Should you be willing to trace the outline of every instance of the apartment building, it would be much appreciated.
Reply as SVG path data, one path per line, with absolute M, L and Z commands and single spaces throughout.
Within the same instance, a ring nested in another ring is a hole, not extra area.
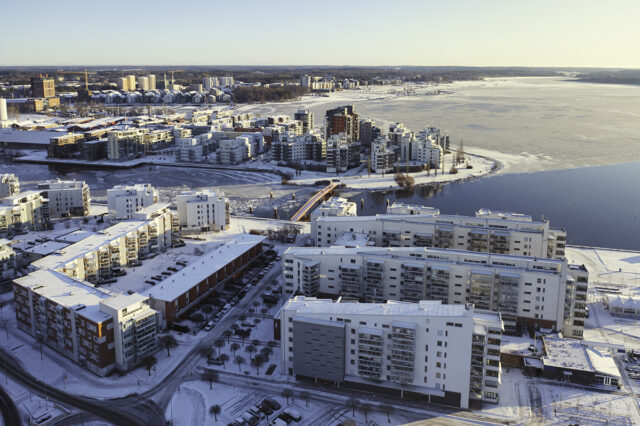
M 414 396 L 424 401 L 468 408 L 470 399 L 497 403 L 501 376 L 500 353 L 502 322 L 498 313 L 483 311 L 468 305 L 446 305 L 438 301 L 368 303 L 346 302 L 298 296 L 287 301 L 274 321 L 274 330 L 281 340 L 282 371 L 293 376 L 338 384 L 346 382 L 370 390 L 390 391 L 402 396 Z
M 333 135 L 343 134 L 349 143 L 355 142 L 357 141 L 359 146 L 360 134 L 360 127 L 359 114 L 355 112 L 355 108 L 351 105 L 347 105 L 329 110 L 326 111 L 325 118 L 325 136 L 328 138 Z
M 475 217 L 456 215 L 442 215 L 434 211 L 433 214 L 407 215 L 388 214 L 384 215 L 353 217 L 318 217 L 312 236 L 318 246 L 330 246 L 345 232 L 366 234 L 374 245 L 386 247 L 432 247 L 525 256 L 556 258 L 565 257 L 566 233 L 563 229 L 550 228 L 548 221 L 536 222 L 528 216 L 515 213 L 499 212 L 482 209 L 477 212 Z
M 34 262 L 30 266 L 30 270 L 54 270 L 69 276 L 93 283 L 98 283 L 113 276 L 115 272 L 125 266 L 134 266 L 151 253 L 164 251 L 171 245 L 173 232 L 178 220 L 168 208 L 169 203 L 152 205 L 135 213 L 133 219 L 120 222 L 94 235 L 88 237 L 59 251 Z
M 100 302 L 100 310 L 113 319 L 115 363 L 115 368 L 120 371 L 126 371 L 138 365 L 145 357 L 153 354 L 157 344 L 157 332 L 158 327 L 156 315 L 156 311 L 150 308 L 148 297 L 135 293 L 133 294 L 120 294 Z
M 125 371 L 140 363 L 142 359 L 154 350 L 156 342 L 155 312 L 148 307 L 147 298 L 140 295 L 119 295 L 93 286 L 78 279 L 53 270 L 38 270 L 14 281 L 14 295 L 17 324 L 19 329 L 29 334 L 39 341 L 76 362 L 96 375 L 105 376 L 115 369 Z
M 184 230 L 199 231 L 224 230 L 228 228 L 230 222 L 229 211 L 229 199 L 221 192 L 217 192 L 208 189 L 201 191 L 193 191 L 183 192 L 177 195 L 176 199 L 180 228 Z
M 381 247 L 330 247 L 326 248 L 289 248 L 283 255 L 283 282 L 286 295 L 299 294 L 310 296 L 342 297 L 370 302 L 383 302 L 389 300 L 416 302 L 427 299 L 438 300 L 448 304 L 474 304 L 477 308 L 500 312 L 507 332 L 515 334 L 537 328 L 553 329 L 569 337 L 582 338 L 588 282 L 588 273 L 583 266 L 569 265 L 567 260 L 502 255 L 418 247 L 387 248 Z
M 375 173 L 380 173 L 382 174 L 392 172 L 396 161 L 396 156 L 395 151 L 387 146 L 387 140 L 384 138 L 377 138 L 371 145 L 370 170 Z
M 39 183 L 37 188 L 41 191 L 43 196 L 49 200 L 49 213 L 51 218 L 59 218 L 77 216 L 86 216 L 89 214 L 90 200 L 90 190 L 88 185 L 83 181 L 64 181 L 59 179 L 57 180 L 51 180 Z
M 16 263 L 16 254 L 14 250 L 10 247 L 10 241 L 6 239 L 0 239 L 0 281 L 2 281 L 13 278 L 15 273 Z
M 209 155 L 215 151 L 218 145 L 217 141 L 213 139 L 211 133 L 203 133 L 201 134 L 184 137 L 176 137 L 176 160 L 182 162 L 203 162 L 207 160 Z
M 356 203 L 348 201 L 347 199 L 339 197 L 334 197 L 329 200 L 322 203 L 310 213 L 310 224 L 312 231 L 311 230 L 312 235 L 317 234 L 316 223 L 316 219 L 320 217 L 325 217 L 329 216 L 333 217 L 342 216 L 357 216 L 357 207 Z
M 36 78 L 31 78 L 31 84 L 32 96 L 35 98 L 50 98 L 55 97 L 55 82 L 53 77 L 44 77 L 40 76 Z
M 314 161 L 319 162 L 324 160 L 326 156 L 326 141 L 317 132 L 313 131 L 301 135 L 297 135 L 292 131 L 287 131 L 279 134 L 277 139 L 272 142 L 271 150 L 273 161 L 289 163 L 300 163 L 304 161 Z
M 0 199 L 19 193 L 20 191 L 19 179 L 13 173 L 7 174 L 9 173 L 0 175 Z
M 345 172 L 349 169 L 350 163 L 350 159 L 352 156 L 352 149 L 344 136 L 345 135 L 332 135 L 327 139 L 326 146 L 326 173 L 334 173 Z
M 141 129 L 133 129 L 112 131 L 107 134 L 108 141 L 107 144 L 107 157 L 109 160 L 124 161 L 146 155 L 146 150 L 144 142 L 144 133 Z
M 48 199 L 42 196 L 41 191 L 27 191 L 17 193 L 0 200 L 0 234 L 5 236 L 35 230 L 42 230 L 47 229 L 50 225 Z
M 217 158 L 219 163 L 225 165 L 232 165 L 237 164 L 252 157 L 252 146 L 248 137 L 237 137 L 233 139 L 224 139 L 220 140 L 217 152 Z
M 294 115 L 294 120 L 299 120 L 302 124 L 302 133 L 308 133 L 314 129 L 314 115 L 308 110 L 298 110 Z
M 134 216 L 134 213 L 145 207 L 147 207 L 158 202 L 159 193 L 157 189 L 149 184 L 136 184 L 134 185 L 119 185 L 107 190 L 107 201 L 110 221 L 116 221 L 130 219 Z

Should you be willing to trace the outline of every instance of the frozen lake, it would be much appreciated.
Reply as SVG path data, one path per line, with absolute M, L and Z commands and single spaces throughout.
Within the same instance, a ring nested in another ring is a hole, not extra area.
M 298 102 L 240 107 L 241 111 L 274 114 L 292 114 L 299 108 L 308 107 L 315 115 L 316 125 L 321 125 L 324 112 L 330 108 L 350 103 L 355 105 L 360 115 L 384 123 L 401 122 L 414 131 L 418 131 L 428 126 L 438 127 L 452 138 L 452 144 L 457 144 L 462 139 L 468 151 L 489 155 L 505 163 L 504 174 L 590 166 L 640 160 L 640 86 L 589 84 L 553 77 L 533 77 L 529 78 L 499 78 L 447 84 L 417 90 L 417 93 L 439 89 L 453 93 L 433 96 L 399 96 L 388 93 L 401 87 L 374 88 L 373 92 L 361 91 L 340 92 L 327 97 L 307 97 Z

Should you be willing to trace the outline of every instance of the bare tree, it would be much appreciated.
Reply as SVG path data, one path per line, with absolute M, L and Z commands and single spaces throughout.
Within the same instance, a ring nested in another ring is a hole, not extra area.
M 206 369 L 203 375 L 205 379 L 209 381 L 210 387 L 210 391 L 212 388 L 212 384 L 213 382 L 217 382 L 219 380 L 219 376 L 218 372 L 215 371 L 210 369 Z
M 259 354 L 258 354 L 252 359 L 251 363 L 255 368 L 256 366 L 256 374 L 259 375 L 259 371 L 260 367 L 264 364 L 265 360 L 263 355 Z
M 236 355 L 236 351 L 240 348 L 240 344 L 239 344 L 236 342 L 235 342 L 230 345 L 231 352 L 232 351 L 234 356 Z
M 226 368 L 226 363 L 229 359 L 229 357 L 228 355 L 223 353 L 218 356 L 218 359 L 223 362 L 223 368 L 227 369 Z
M 287 404 L 288 406 L 289 402 L 289 398 L 292 398 L 293 401 L 293 392 L 290 388 L 286 388 L 282 390 L 281 395 L 282 396 L 286 398 Z
M 252 359 L 252 355 L 255 351 L 256 353 L 256 347 L 254 345 L 250 344 L 245 348 L 245 351 L 249 353 L 250 355 L 250 359 Z
M 177 346 L 177 342 L 174 336 L 173 336 L 169 334 L 162 336 L 160 339 L 160 344 L 166 348 L 167 350 L 167 356 L 170 356 L 170 349 Z
M 368 417 L 367 419 L 368 414 L 372 411 L 372 407 L 371 404 L 367 403 L 363 403 L 360 408 L 363 413 L 365 417 L 365 423 L 368 423 Z
M 387 415 L 388 423 L 390 423 L 390 415 L 394 412 L 394 408 L 393 405 L 388 404 L 384 404 L 381 408 L 383 412 Z
M 300 396 L 305 402 L 306 407 L 308 407 L 308 405 L 310 397 L 310 393 L 307 391 L 302 391 L 301 393 L 300 391 Z
M 238 365 L 239 371 L 241 371 L 241 367 L 245 362 L 246 360 L 241 356 L 239 355 L 234 358 L 234 362 Z
M 214 417 L 215 422 L 217 422 L 217 415 L 220 414 L 221 410 L 221 409 L 220 405 L 219 405 L 215 404 L 217 405 L 212 405 L 209 410 L 209 413 L 215 416 Z
M 360 404 L 359 400 L 358 400 L 354 398 L 349 398 L 347 401 L 347 405 L 351 410 L 352 408 L 352 416 L 355 416 L 355 410 L 359 408 Z
M 225 342 L 223 339 L 218 339 L 214 342 L 214 346 L 218 349 L 218 354 L 220 354 L 220 351 L 223 346 L 224 348 Z

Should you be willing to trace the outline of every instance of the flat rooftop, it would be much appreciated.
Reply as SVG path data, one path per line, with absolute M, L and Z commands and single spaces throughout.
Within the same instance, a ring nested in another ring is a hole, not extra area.
M 196 284 L 202 281 L 261 242 L 266 238 L 261 236 L 248 234 L 241 234 L 221 244 L 217 247 L 201 256 L 177 272 L 142 293 L 150 298 L 167 301 L 172 301 L 190 289 Z
M 546 354 L 542 359 L 543 365 L 570 370 L 577 370 L 597 373 L 616 377 L 620 378 L 620 373 L 616 364 L 610 353 L 602 349 L 586 346 L 585 342 L 573 339 L 564 339 L 557 336 L 543 336 L 543 342 Z
M 59 251 L 32 263 L 33 266 L 40 269 L 56 269 L 61 268 L 74 260 L 83 256 L 90 252 L 94 251 L 118 238 L 126 235 L 134 231 L 147 224 L 147 221 L 137 220 L 127 220 L 119 223 L 93 235 L 86 238 Z
M 416 303 L 389 301 L 382 303 L 338 302 L 330 299 L 318 299 L 313 297 L 297 296 L 285 303 L 282 310 L 294 310 L 300 314 L 342 314 L 388 316 L 455 317 L 471 317 L 494 322 L 501 323 L 500 313 L 495 313 L 482 311 L 478 312 L 460 304 L 444 304 L 440 301 L 430 300 L 423 300 Z
M 28 275 L 14 280 L 19 285 L 25 287 L 29 287 L 32 291 L 45 297 L 64 307 L 77 311 L 81 315 L 95 322 L 100 322 L 108 320 L 110 316 L 100 311 L 99 303 L 108 299 L 114 296 L 114 294 L 103 289 L 97 288 L 83 281 L 69 277 L 61 273 L 50 270 L 41 270 L 32 272 Z

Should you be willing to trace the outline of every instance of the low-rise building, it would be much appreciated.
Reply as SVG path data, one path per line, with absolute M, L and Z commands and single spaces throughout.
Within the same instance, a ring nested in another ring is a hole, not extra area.
M 88 185 L 83 181 L 64 181 L 59 179 L 38 183 L 38 190 L 41 191 L 43 196 L 49 200 L 49 212 L 51 218 L 57 218 L 77 216 L 86 216 L 89 214 L 90 198 L 90 190 Z
M 16 263 L 16 254 L 9 244 L 9 240 L 4 239 L 0 239 L 0 281 L 8 280 L 13 278 L 15 273 Z
M 234 238 L 206 253 L 149 289 L 142 293 L 149 297 L 150 306 L 159 312 L 161 326 L 167 326 L 185 314 L 193 307 L 205 300 L 213 291 L 222 289 L 224 284 L 240 275 L 244 269 L 261 255 L 264 237 L 248 234 L 244 234 Z
M 228 228 L 230 222 L 229 211 L 229 199 L 221 192 L 217 192 L 208 189 L 201 191 L 193 191 L 183 192 L 177 195 L 176 199 L 180 228 L 184 230 L 199 231 L 224 230 Z
M 119 185 L 107 190 L 107 201 L 109 213 L 109 218 L 111 222 L 133 218 L 134 213 L 145 207 L 147 207 L 158 202 L 159 193 L 157 189 L 149 184 L 137 184 L 133 185 Z
M 424 215 L 422 214 L 431 215 L 439 215 L 440 213 L 439 209 L 432 207 L 428 206 L 416 205 L 412 205 L 396 202 L 395 202 L 387 207 L 386 213 L 390 215 Z
M 274 321 L 275 332 L 281 339 L 282 372 L 298 377 L 340 384 L 344 383 L 403 396 L 420 397 L 429 402 L 468 408 L 470 399 L 497 403 L 501 378 L 500 351 L 502 324 L 499 314 L 475 309 L 469 305 L 445 305 L 438 301 L 367 303 L 343 302 L 298 296 L 286 302 Z
M 413 302 L 428 299 L 450 304 L 473 304 L 478 308 L 500 312 L 507 332 L 515 334 L 539 328 L 561 331 L 568 337 L 583 338 L 588 277 L 588 272 L 583 266 L 569 265 L 566 260 L 501 255 L 463 251 L 416 247 L 393 248 L 373 247 L 334 247 L 324 248 L 290 247 L 283 254 L 283 279 L 285 295 L 302 294 L 308 296 L 344 297 L 349 299 L 378 302 L 393 300 Z

